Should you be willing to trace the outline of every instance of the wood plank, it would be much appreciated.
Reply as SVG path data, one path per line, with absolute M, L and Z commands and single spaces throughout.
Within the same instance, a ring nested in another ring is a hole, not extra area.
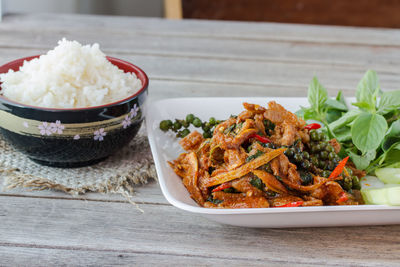
M 276 86 L 289 88 L 283 92 L 288 96 L 292 96 L 290 89 L 292 87 L 304 87 L 304 96 L 308 85 L 314 75 L 318 77 L 324 86 L 336 93 L 340 89 L 351 90 L 355 90 L 359 80 L 361 79 L 365 71 L 354 67 L 348 67 L 329 65 L 321 65 L 279 62 L 249 62 L 237 60 L 224 60 L 199 58 L 195 60 L 192 58 L 185 58 L 170 56 L 136 55 L 124 54 L 122 58 L 136 64 L 142 68 L 147 72 L 151 80 L 172 80 L 184 82 L 212 83 L 245 86 L 260 86 L 272 88 Z M 385 90 L 392 90 L 397 88 L 400 83 L 400 76 L 397 72 L 389 71 L 378 71 L 381 87 Z M 20 57 L 44 52 L 46 50 L 4 49 L 0 49 L 0 61 L 5 62 Z M 114 53 L 109 53 L 110 56 L 122 57 L 120 54 Z M 276 90 L 264 92 L 267 94 L 276 94 Z M 222 92 L 222 96 L 227 95 L 227 92 Z M 249 97 L 252 92 L 247 92 Z
M 258 260 L 266 264 L 282 262 L 286 264 L 324 265 L 385 266 L 397 266 L 400 260 L 400 255 L 396 253 L 400 239 L 400 226 L 391 226 L 291 229 L 252 229 L 227 226 L 214 223 L 194 214 L 190 214 L 169 206 L 143 205 L 144 215 L 128 204 L 114 203 L 55 200 L 49 201 L 45 199 L 35 198 L 0 197 L 0 215 L 1 219 L 0 230 L 0 245 L 11 247 L 20 244 L 30 247 L 57 248 L 67 248 L 71 250 L 87 250 L 122 251 L 126 253 L 139 253 L 170 254 L 178 256 L 203 257 L 237 260 Z
M 210 37 L 220 39 L 237 39 L 242 40 L 249 39 L 253 40 L 282 41 L 289 41 L 323 43 L 342 44 L 377 46 L 399 46 L 400 42 L 400 37 L 399 30 L 395 29 L 385 29 L 330 26 L 301 25 L 297 24 L 264 23 L 246 22 L 221 22 L 198 20 L 189 20 L 177 21 L 154 18 L 125 17 L 90 15 L 66 14 L 12 14 L 5 16 L 0 28 L 11 26 L 15 28 L 22 27 L 28 32 L 39 28 L 43 30 L 56 29 L 79 29 L 83 27 L 101 32 L 107 29 L 124 32 L 129 31 L 134 31 L 143 35 L 150 34 L 155 34 L 159 36 L 173 36 Z
M 90 192 L 82 195 L 71 195 L 60 191 L 50 190 L 40 190 L 42 191 L 31 190 L 24 188 L 6 189 L 4 185 L 0 184 L 0 196 L 9 197 L 27 197 L 49 199 L 77 200 L 90 201 L 110 202 L 123 203 L 127 203 L 127 198 L 119 194 L 106 194 Z M 139 207 L 144 204 L 170 205 L 167 201 L 162 194 L 161 190 L 158 183 L 152 179 L 148 184 L 136 186 L 133 196 L 130 200 L 136 203 Z
M 211 58 L 223 60 L 238 59 L 245 61 L 282 62 L 293 63 L 332 65 L 355 66 L 359 69 L 374 68 L 378 70 L 397 70 L 397 66 L 400 62 L 400 57 L 397 52 L 398 48 L 394 47 L 383 47 L 357 46 L 342 44 L 318 44 L 295 42 L 271 42 L 255 40 L 240 40 L 205 38 L 197 38 L 182 36 L 173 36 L 169 37 L 148 35 L 142 36 L 134 31 L 123 32 L 108 30 L 102 30 L 103 35 L 99 36 L 98 32 L 85 28 L 70 30 L 32 30 L 27 33 L 27 29 L 14 29 L 9 26 L 1 28 L 0 47 L 7 48 L 32 48 L 45 51 L 54 47 L 59 39 L 66 37 L 70 39 L 78 40 L 83 43 L 92 43 L 99 42 L 106 53 L 132 54 L 202 58 Z M 123 34 L 124 42 L 119 41 Z
M 265 262 L 249 259 L 244 260 L 232 259 L 223 259 L 212 257 L 164 254 L 158 254 L 142 252 L 111 251 L 103 250 L 89 250 L 59 247 L 60 248 L 48 247 L 29 247 L 24 244 L 18 244 L 10 246 L 0 246 L 1 265 L 4 266 L 134 266 L 169 266 L 172 264 L 176 266 L 221 266 L 224 264 L 229 264 L 229 266 L 241 266 L 245 265 L 258 266 L 265 266 Z M 282 261 L 280 262 L 268 263 L 268 266 L 289 266 Z M 298 266 L 310 266 L 306 264 L 299 264 Z

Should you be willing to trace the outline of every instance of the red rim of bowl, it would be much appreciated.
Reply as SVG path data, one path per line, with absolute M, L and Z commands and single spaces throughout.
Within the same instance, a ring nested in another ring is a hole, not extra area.
M 107 56 L 106 58 L 114 65 L 125 72 L 132 72 L 136 74 L 137 78 L 141 80 L 143 86 L 136 93 L 128 97 L 121 100 L 103 105 L 90 107 L 80 108 L 48 108 L 29 105 L 14 101 L 0 95 L 0 99 L 13 104 L 23 107 L 31 108 L 39 110 L 54 111 L 71 111 L 92 110 L 117 105 L 128 101 L 134 98 L 139 95 L 147 89 L 149 82 L 148 76 L 146 74 L 142 69 L 131 63 L 117 58 Z M 8 72 L 13 67 L 21 67 L 25 61 L 29 61 L 33 59 L 42 56 L 40 55 L 33 56 L 17 59 L 0 66 L 0 74 Z M 0 93 L 1 91 L 1 82 L 0 84 Z

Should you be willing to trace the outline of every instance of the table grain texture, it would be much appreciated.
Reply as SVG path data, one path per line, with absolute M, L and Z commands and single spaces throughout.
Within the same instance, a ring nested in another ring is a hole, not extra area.
M 134 62 L 148 73 L 151 81 L 149 91 L 151 100 L 173 97 L 216 96 L 305 96 L 309 82 L 315 74 L 333 96 L 341 88 L 347 96 L 353 95 L 358 82 L 368 68 L 378 71 L 382 88 L 387 90 L 398 89 L 400 85 L 400 30 L 296 25 L 292 24 L 227 22 L 191 20 L 171 21 L 155 18 L 120 17 L 77 15 L 26 14 L 22 15 L 6 15 L 0 25 L 0 64 L 16 58 L 43 53 L 55 46 L 57 41 L 63 37 L 86 43 L 99 43 L 106 54 Z M 281 229 L 252 229 L 222 225 L 180 210 L 170 205 L 164 198 L 157 183 L 153 182 L 138 188 L 134 199 L 145 212 L 142 213 L 121 196 L 91 193 L 77 197 L 54 191 L 31 192 L 18 189 L 0 192 L 0 266 L 86 266 L 133 265 L 146 266 L 173 265 L 182 266 L 205 265 L 264 266 L 400 266 L 400 225 L 384 226 Z

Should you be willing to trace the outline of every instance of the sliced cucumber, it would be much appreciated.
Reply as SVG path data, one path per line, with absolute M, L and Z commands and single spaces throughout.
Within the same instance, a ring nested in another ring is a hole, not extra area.
M 366 204 L 383 205 L 389 205 L 389 202 L 387 196 L 386 188 L 379 188 L 377 189 L 367 189 L 361 190 L 361 193 L 363 197 Z
M 360 179 L 360 184 L 362 189 L 375 188 L 380 188 L 384 187 L 384 183 L 376 177 L 374 176 L 366 176 Z
M 387 194 L 388 200 L 390 205 L 397 206 L 399 206 L 400 204 L 400 187 L 398 184 L 398 186 L 387 188 Z
M 379 179 L 386 184 L 400 184 L 400 168 L 382 168 L 380 169 L 376 169 L 375 172 Z
M 367 176 L 362 178 L 360 182 L 362 188 L 361 193 L 366 204 L 383 205 L 400 205 L 400 184 L 385 184 L 376 177 L 371 176 Z

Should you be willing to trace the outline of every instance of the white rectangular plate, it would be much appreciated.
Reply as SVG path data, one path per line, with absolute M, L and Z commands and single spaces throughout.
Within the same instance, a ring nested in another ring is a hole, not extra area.
M 164 195 L 169 202 L 176 207 L 192 213 L 197 213 L 218 222 L 232 225 L 248 227 L 267 227 L 271 228 L 302 227 L 338 226 L 351 225 L 371 225 L 400 224 L 400 207 L 378 205 L 340 206 L 307 207 L 279 208 L 233 209 L 212 209 L 200 207 L 196 202 L 191 199 L 181 180 L 173 171 L 167 163 L 183 152 L 178 143 L 178 139 L 171 133 L 164 133 L 158 128 L 161 120 L 178 118 L 183 119 L 191 112 L 203 120 L 207 120 L 211 117 L 218 119 L 228 118 L 232 114 L 238 114 L 243 110 L 242 102 L 254 103 L 266 106 L 269 101 L 274 100 L 294 113 L 301 106 L 307 106 L 307 98 L 301 98 L 227 98 L 223 98 L 185 98 L 167 99 L 154 102 L 149 105 L 146 120 L 148 136 L 161 188 Z

